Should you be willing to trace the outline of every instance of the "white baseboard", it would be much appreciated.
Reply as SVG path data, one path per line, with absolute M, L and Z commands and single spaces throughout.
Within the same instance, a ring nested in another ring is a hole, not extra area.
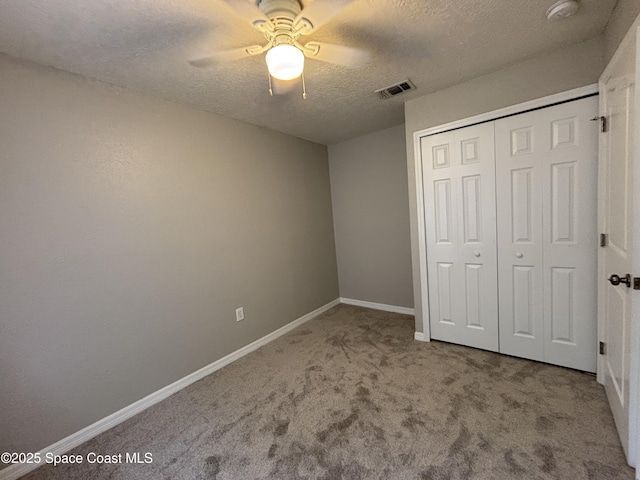
M 414 335 L 414 339 L 418 341 L 424 342 L 428 342 L 431 340 L 427 339 L 427 338 L 423 332 L 415 332 Z
M 46 452 L 55 455 L 61 455 L 115 426 L 212 373 L 272 341 L 326 311 L 340 303 L 340 299 L 336 299 L 257 340 L 157 391 L 73 434 L 51 445 L 40 451 L 40 456 L 44 459 Z M 13 464 L 0 471 L 0 480 L 15 480 L 41 465 L 37 464 Z
M 384 311 L 392 312 L 409 315 L 414 315 L 415 311 L 413 308 L 403 307 L 371 302 L 352 299 L 348 298 L 340 297 L 339 301 L 342 303 L 357 306 L 379 310 Z

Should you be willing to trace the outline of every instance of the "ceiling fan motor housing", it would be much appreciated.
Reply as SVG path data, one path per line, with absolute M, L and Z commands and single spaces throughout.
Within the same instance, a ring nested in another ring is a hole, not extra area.
M 276 26 L 282 21 L 283 21 L 291 25 L 294 19 L 295 19 L 302 9 L 301 5 L 298 0 L 258 0 L 257 6 L 269 19 L 273 21 Z

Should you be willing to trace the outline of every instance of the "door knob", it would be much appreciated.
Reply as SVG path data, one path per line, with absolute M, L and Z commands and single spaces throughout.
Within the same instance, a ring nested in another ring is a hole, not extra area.
M 627 288 L 631 288 L 631 275 L 629 274 L 624 275 L 626 276 L 620 277 L 619 275 L 613 274 L 608 279 L 609 282 L 614 286 L 616 286 L 620 284 L 625 284 Z
M 475 257 L 480 257 L 481 255 L 482 254 L 478 251 L 475 251 L 474 254 Z
M 517 254 L 516 252 L 516 257 L 519 258 L 523 258 L 523 253 L 519 252 Z

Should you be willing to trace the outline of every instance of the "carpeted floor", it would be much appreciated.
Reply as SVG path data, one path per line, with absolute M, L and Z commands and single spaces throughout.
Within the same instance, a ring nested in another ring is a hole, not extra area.
M 589 374 L 440 342 L 424 343 L 413 341 L 413 317 L 341 305 L 77 448 L 73 453 L 100 453 L 151 452 L 152 464 L 44 466 L 23 478 L 42 479 L 399 479 L 633 479 L 633 470 L 626 465 L 603 389 Z

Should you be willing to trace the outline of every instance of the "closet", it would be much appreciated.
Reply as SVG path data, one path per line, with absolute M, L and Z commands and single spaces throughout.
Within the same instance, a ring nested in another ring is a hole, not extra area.
M 598 124 L 589 120 L 598 115 L 598 96 L 592 96 L 479 124 L 422 137 L 420 141 L 423 181 L 429 312 L 431 338 L 593 372 L 596 368 L 596 285 L 597 239 L 596 224 Z

